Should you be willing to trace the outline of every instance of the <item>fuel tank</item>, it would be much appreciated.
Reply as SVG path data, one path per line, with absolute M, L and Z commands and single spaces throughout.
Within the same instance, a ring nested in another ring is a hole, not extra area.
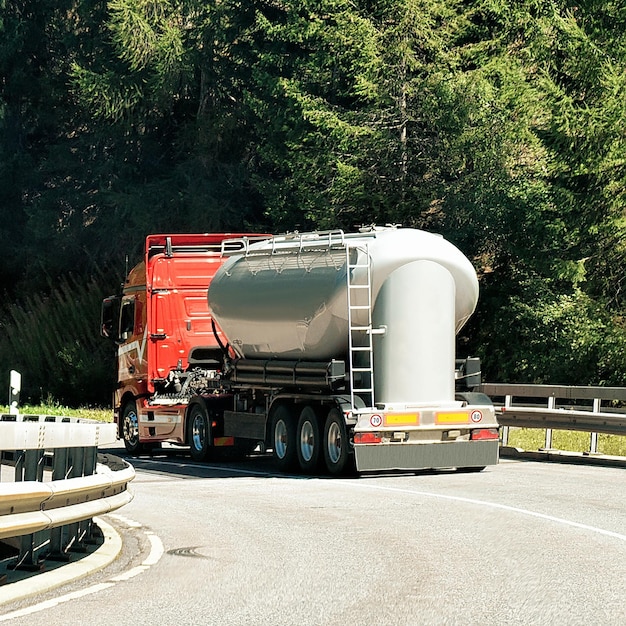
M 454 337 L 474 311 L 478 297 L 478 281 L 472 264 L 454 245 L 437 235 L 414 229 L 372 228 L 348 235 L 340 231 L 282 235 L 263 242 L 247 245 L 244 252 L 231 256 L 217 272 L 210 284 L 208 297 L 213 316 L 238 356 L 251 359 L 298 359 L 308 361 L 345 359 L 349 349 L 350 328 L 372 327 L 377 397 L 384 402 L 428 401 L 432 398 L 454 397 Z M 415 388 L 416 377 L 423 381 L 422 389 Z

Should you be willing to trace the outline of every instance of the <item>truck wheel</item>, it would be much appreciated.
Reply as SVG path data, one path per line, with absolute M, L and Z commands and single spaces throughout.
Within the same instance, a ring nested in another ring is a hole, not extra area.
M 344 417 L 338 409 L 334 408 L 329 411 L 325 422 L 323 442 L 324 461 L 327 471 L 332 475 L 339 475 L 347 471 L 350 464 L 349 445 Z
M 139 440 L 138 416 L 135 401 L 130 401 L 124 405 L 122 416 L 122 434 L 125 447 L 128 453 L 135 455 L 139 454 L 143 449 L 143 447 Z
M 280 471 L 287 472 L 293 471 L 297 466 L 296 437 L 296 430 L 293 418 L 287 406 L 279 406 L 274 413 L 272 424 L 273 450 L 273 457 Z
M 189 405 L 187 416 L 188 426 L 188 440 L 190 447 L 190 456 L 195 461 L 205 461 L 209 456 L 211 448 L 211 438 L 210 425 L 207 410 L 203 402 L 195 402 Z
M 297 456 L 300 469 L 305 473 L 312 473 L 316 471 L 319 465 L 320 451 L 320 428 L 318 419 L 314 409 L 310 406 L 305 406 L 301 412 L 296 429 L 297 445 Z

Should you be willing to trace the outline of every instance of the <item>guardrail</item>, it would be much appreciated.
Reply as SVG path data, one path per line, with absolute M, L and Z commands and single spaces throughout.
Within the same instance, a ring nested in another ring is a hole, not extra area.
M 598 453 L 598 433 L 626 435 L 626 408 L 617 408 L 626 405 L 626 388 L 610 387 L 571 386 L 483 383 L 478 390 L 493 398 L 498 420 L 502 427 L 502 445 L 506 446 L 508 442 L 509 427 L 537 428 L 546 430 L 545 448 L 549 450 L 552 446 L 552 429 L 590 432 L 589 454 Z
M 19 543 L 19 553 L 12 569 L 40 570 L 43 558 L 54 560 L 68 560 L 68 551 L 84 551 L 87 544 L 95 539 L 94 534 L 97 530 L 91 518 L 114 510 L 133 500 L 127 484 L 135 478 L 134 468 L 120 458 L 97 454 L 98 446 L 116 442 L 116 425 L 81 419 L 55 416 L 0 414 L 0 538 L 13 544 Z

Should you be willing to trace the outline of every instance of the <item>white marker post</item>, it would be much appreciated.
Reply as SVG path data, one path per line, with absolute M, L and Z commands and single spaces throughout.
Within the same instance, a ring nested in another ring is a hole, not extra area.
M 15 370 L 11 370 L 10 373 L 9 400 L 9 413 L 12 415 L 18 415 L 19 413 L 18 405 L 21 388 L 21 374 Z

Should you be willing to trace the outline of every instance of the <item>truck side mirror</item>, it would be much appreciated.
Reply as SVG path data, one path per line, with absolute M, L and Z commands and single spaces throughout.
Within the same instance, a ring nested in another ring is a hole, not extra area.
M 101 336 L 112 341 L 119 341 L 118 331 L 120 304 L 120 297 L 116 296 L 111 296 L 103 299 L 101 310 L 101 315 L 100 332 Z

